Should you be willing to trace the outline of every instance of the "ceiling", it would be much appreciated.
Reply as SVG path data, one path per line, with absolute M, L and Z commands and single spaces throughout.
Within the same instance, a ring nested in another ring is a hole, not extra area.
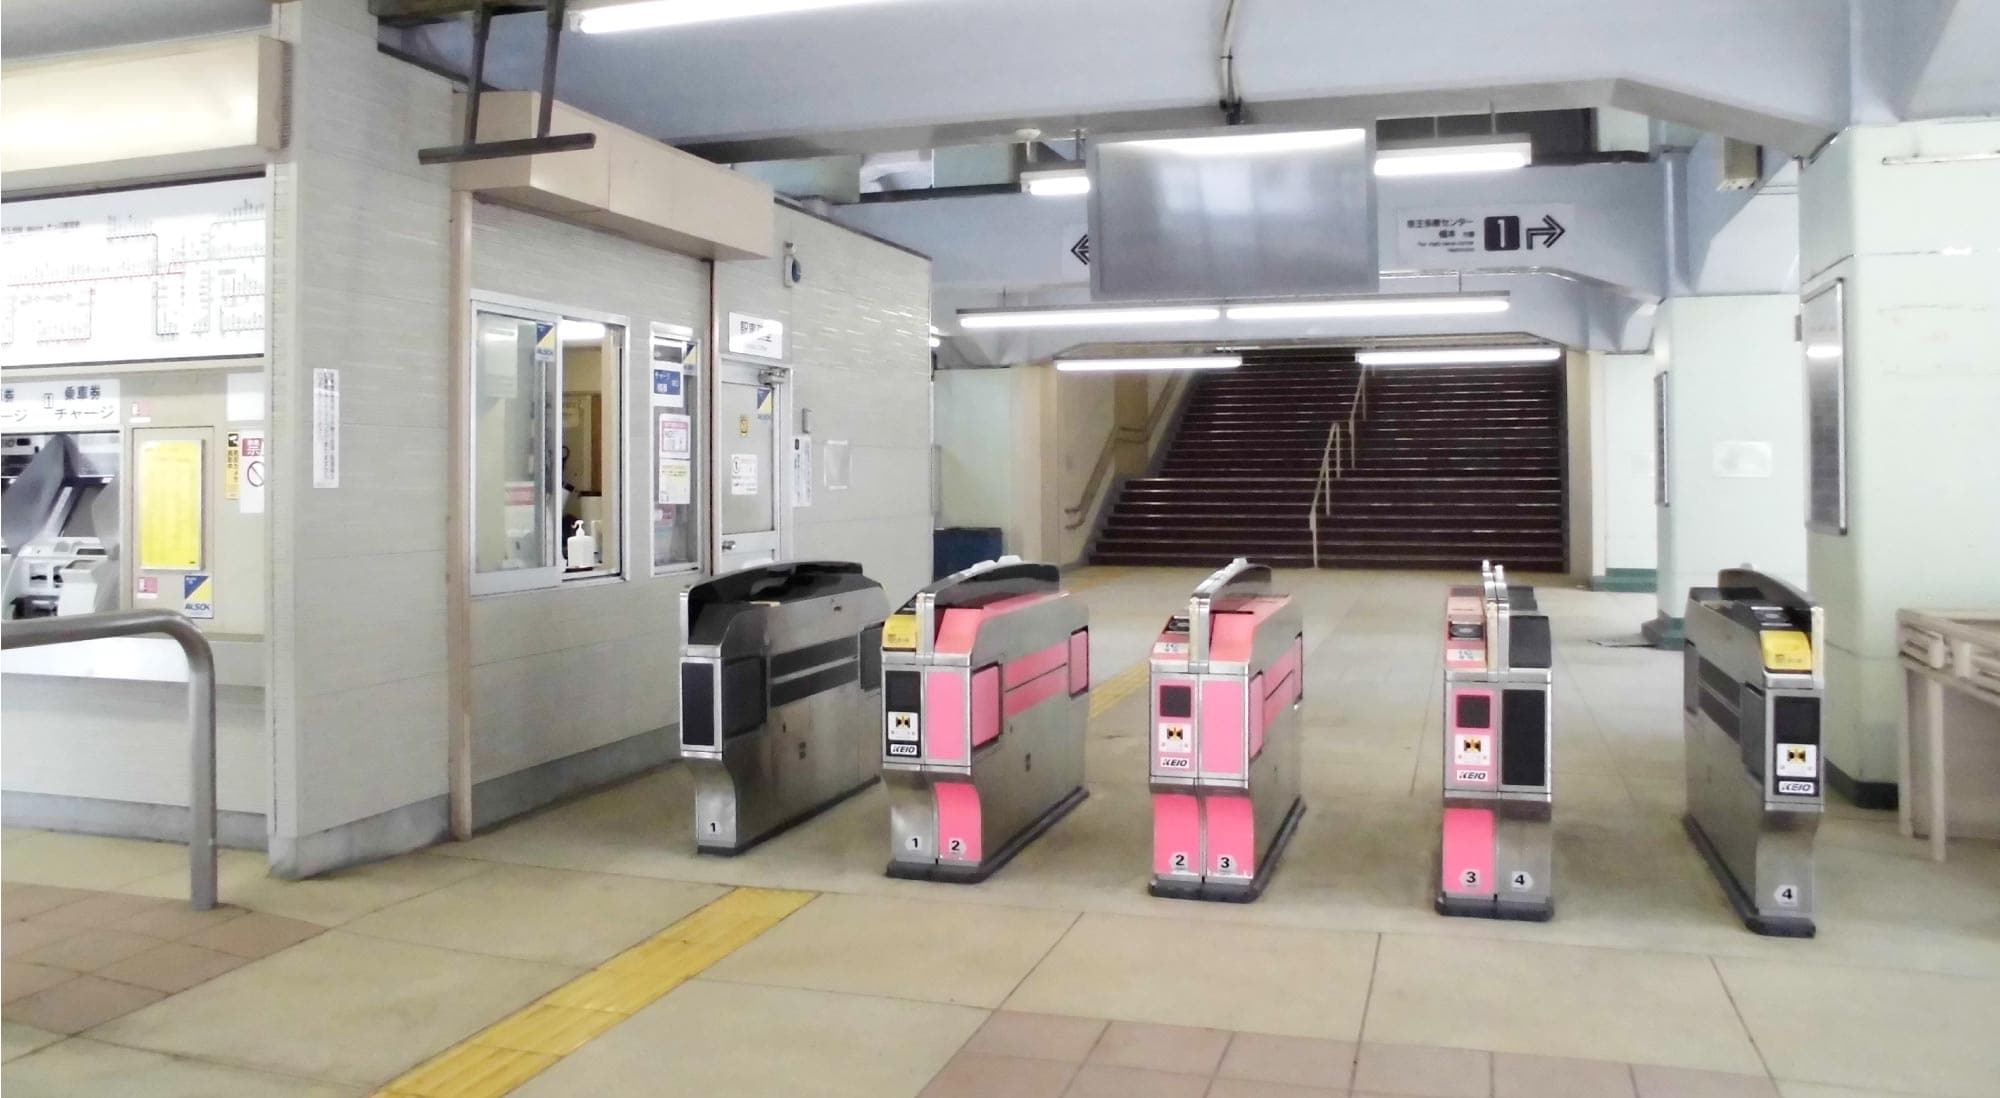
M 0 8 L 0 56 L 15 60 L 46 55 L 265 27 L 269 24 L 271 0 L 7 0 Z

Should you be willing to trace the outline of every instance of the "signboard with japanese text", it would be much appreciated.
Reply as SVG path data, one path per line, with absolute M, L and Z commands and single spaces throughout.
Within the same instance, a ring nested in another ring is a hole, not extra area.
M 67 431 L 118 428 L 122 421 L 118 381 L 114 379 L 94 379 L 82 381 L 8 381 L 0 385 L 0 429 L 10 432 Z
M 730 312 L 727 319 L 728 323 L 727 347 L 730 353 L 776 360 L 784 359 L 784 324 L 777 320 Z
M 1561 246 L 1577 222 L 1575 207 L 1566 203 L 1537 205 L 1406 209 L 1395 212 L 1398 255 L 1403 264 L 1422 269 L 1464 265 L 1468 261 L 1501 261 L 1508 265 L 1540 262 L 1544 256 L 1561 253 Z

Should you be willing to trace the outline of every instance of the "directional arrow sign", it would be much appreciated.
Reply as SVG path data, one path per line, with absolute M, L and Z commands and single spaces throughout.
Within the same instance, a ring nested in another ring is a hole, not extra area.
M 1527 229 L 1525 234 L 1528 250 L 1534 250 L 1538 241 L 1544 251 L 1552 247 L 1565 235 L 1565 227 L 1552 216 L 1544 213 L 1541 225 Z

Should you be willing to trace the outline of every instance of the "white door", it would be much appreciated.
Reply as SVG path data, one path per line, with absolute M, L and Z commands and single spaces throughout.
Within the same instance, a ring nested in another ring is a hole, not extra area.
M 713 527 L 717 532 L 716 572 L 721 573 L 780 559 L 783 504 L 777 475 L 784 432 L 782 417 L 784 370 L 723 362 L 718 371 L 713 436 L 716 440 L 715 496 L 718 513 Z

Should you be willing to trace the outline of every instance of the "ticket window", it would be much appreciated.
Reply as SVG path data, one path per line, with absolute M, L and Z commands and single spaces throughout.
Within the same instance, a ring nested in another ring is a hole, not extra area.
M 488 594 L 553 587 L 565 581 L 620 575 L 622 567 L 621 461 L 622 385 L 626 330 L 620 325 L 536 310 L 478 306 L 473 320 L 473 593 Z

